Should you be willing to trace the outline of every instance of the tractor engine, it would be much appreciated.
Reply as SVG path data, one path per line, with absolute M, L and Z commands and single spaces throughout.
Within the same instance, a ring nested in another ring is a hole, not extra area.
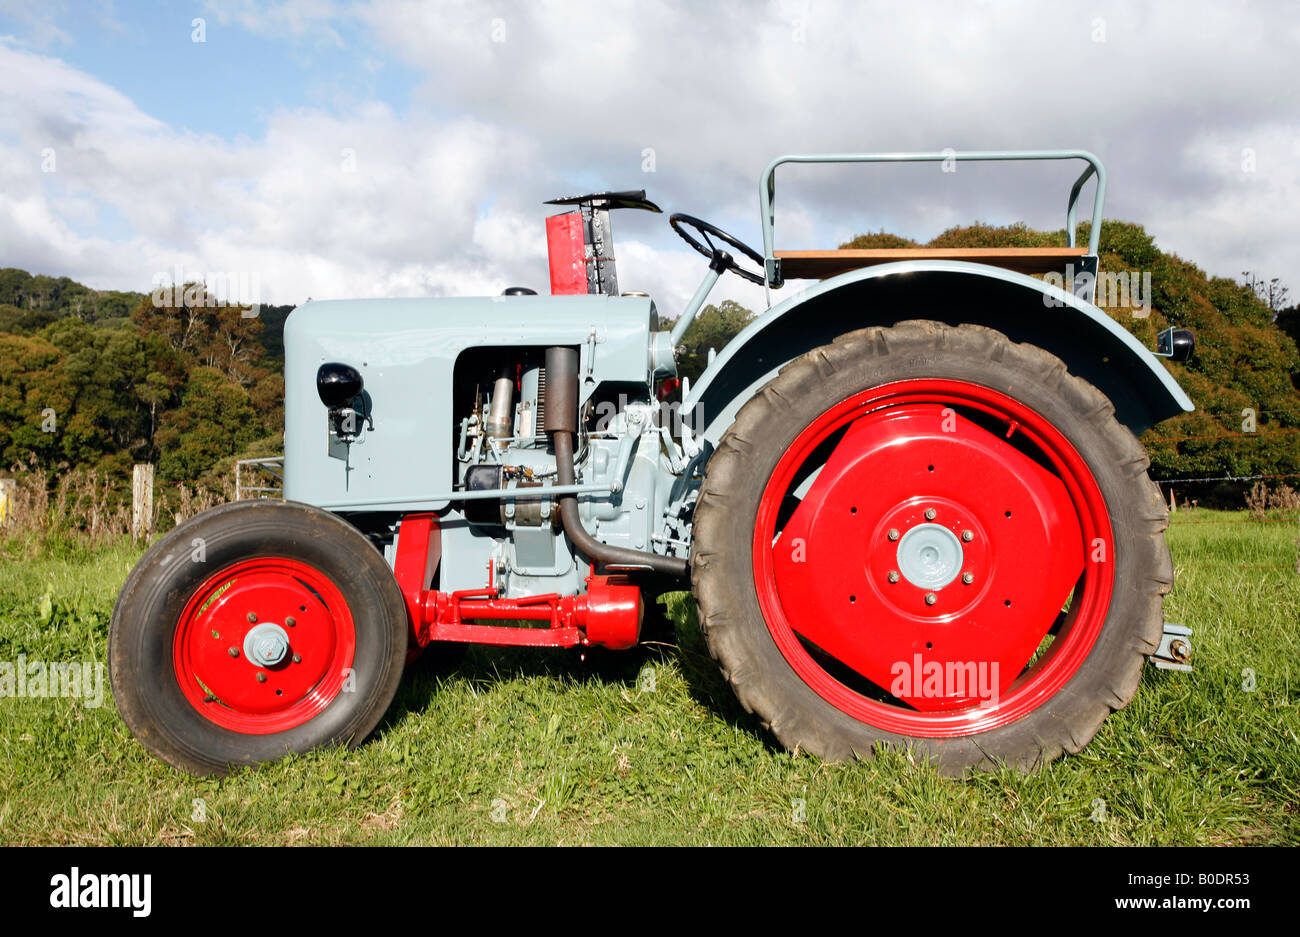
M 569 348 L 533 349 L 476 349 L 462 357 L 455 383 L 465 389 L 455 445 L 457 485 L 469 496 L 461 502 L 467 531 L 481 544 L 490 540 L 494 584 L 503 597 L 520 597 L 542 593 L 579 594 L 591 569 L 574 548 L 573 525 L 562 520 L 564 498 L 553 494 L 513 499 L 472 497 L 479 492 L 546 490 L 557 487 L 587 487 L 593 491 L 569 496 L 583 529 L 608 547 L 643 552 L 666 540 L 656 526 L 667 491 L 661 482 L 672 462 L 673 450 L 666 447 L 659 406 L 646 399 L 636 399 L 629 391 L 646 395 L 645 387 L 604 388 L 578 405 L 577 351 Z M 631 572 L 649 568 L 641 557 L 604 564 Z M 556 451 L 571 452 L 573 470 L 567 479 Z M 461 370 L 474 369 L 480 377 L 461 384 Z

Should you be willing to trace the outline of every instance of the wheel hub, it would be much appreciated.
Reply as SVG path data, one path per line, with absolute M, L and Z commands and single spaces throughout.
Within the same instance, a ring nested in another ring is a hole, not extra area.
M 877 596 L 896 613 L 933 620 L 946 620 L 967 611 L 980 598 L 988 578 L 990 539 L 976 511 L 954 498 L 931 494 L 906 498 L 888 507 L 872 530 L 863 549 L 864 572 Z
M 245 658 L 249 663 L 259 667 L 274 667 L 283 661 L 288 654 L 290 645 L 288 633 L 278 624 L 266 622 L 257 625 L 248 632 L 244 639 L 243 648 Z
M 962 572 L 963 551 L 958 536 L 941 525 L 927 522 L 914 527 L 901 537 L 896 553 L 898 566 L 904 578 L 913 585 L 925 589 L 936 589 L 947 585 Z

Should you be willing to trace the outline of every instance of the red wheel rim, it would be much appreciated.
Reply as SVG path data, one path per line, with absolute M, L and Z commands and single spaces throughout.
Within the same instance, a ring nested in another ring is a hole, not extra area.
M 325 710 L 350 681 L 357 634 L 349 607 L 331 580 L 310 565 L 292 559 L 273 557 L 238 562 L 209 577 L 193 594 L 179 618 L 173 644 L 174 669 L 182 693 L 200 714 L 220 727 L 246 734 L 270 734 L 296 728 Z
M 800 433 L 778 463 L 762 495 L 755 524 L 753 559 L 757 597 L 769 631 L 785 659 L 813 692 L 852 717 L 888 732 L 915 737 L 950 737 L 976 734 L 1013 722 L 1041 706 L 1078 671 L 1098 637 L 1108 612 L 1114 574 L 1112 530 L 1103 495 L 1085 461 L 1060 431 L 1030 407 L 992 389 L 960 380 L 928 379 L 892 383 L 860 392 L 831 408 Z

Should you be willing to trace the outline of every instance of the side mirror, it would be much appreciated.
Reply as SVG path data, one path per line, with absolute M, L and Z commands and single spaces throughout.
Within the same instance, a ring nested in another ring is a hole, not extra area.
M 1195 344 L 1195 338 L 1192 330 L 1171 328 L 1159 333 L 1157 340 L 1156 355 L 1169 358 L 1174 361 L 1183 362 L 1190 358 L 1194 350 Z

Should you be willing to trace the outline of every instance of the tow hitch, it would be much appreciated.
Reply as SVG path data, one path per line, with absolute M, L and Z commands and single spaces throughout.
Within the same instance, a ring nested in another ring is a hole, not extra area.
M 1157 651 L 1148 658 L 1159 669 L 1183 671 L 1191 671 L 1193 668 L 1190 662 L 1193 648 L 1190 639 L 1192 629 L 1176 624 L 1165 622 L 1161 642 Z

